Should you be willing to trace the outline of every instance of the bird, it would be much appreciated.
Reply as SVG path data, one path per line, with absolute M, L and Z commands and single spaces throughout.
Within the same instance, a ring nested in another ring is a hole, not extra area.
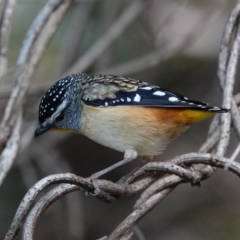
M 139 156 L 149 158 L 159 155 L 165 150 L 169 142 L 188 129 L 190 125 L 209 117 L 216 113 L 226 113 L 230 110 L 223 108 L 209 105 L 204 102 L 189 99 L 181 94 L 153 85 L 143 81 L 137 80 L 131 78 L 105 74 L 94 75 L 83 73 L 79 73 L 66 76 L 55 83 L 48 89 L 42 98 L 39 105 L 39 123 L 35 131 L 35 136 L 39 136 L 49 130 L 74 132 L 85 136 L 102 145 L 124 153 L 124 159 L 90 176 L 95 179 L 118 167 L 131 161 Z

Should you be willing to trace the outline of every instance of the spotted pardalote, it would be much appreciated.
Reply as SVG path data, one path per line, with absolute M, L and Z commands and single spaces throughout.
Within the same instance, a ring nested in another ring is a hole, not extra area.
M 110 75 L 92 75 L 82 73 L 70 75 L 60 80 L 48 89 L 40 102 L 39 111 L 39 124 L 35 132 L 35 137 L 49 130 L 62 130 L 71 131 L 82 134 L 91 139 L 103 145 L 124 153 L 124 159 L 110 167 L 94 175 L 94 177 L 98 177 L 115 168 L 139 156 L 153 156 L 161 154 L 171 140 L 183 132 L 192 124 L 202 120 L 216 113 L 227 113 L 227 109 L 209 105 L 203 102 L 191 100 L 180 94 L 140 81 L 130 78 L 121 77 Z

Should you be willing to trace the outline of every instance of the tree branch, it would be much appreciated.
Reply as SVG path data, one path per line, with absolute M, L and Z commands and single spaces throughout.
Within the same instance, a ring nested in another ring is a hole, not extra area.
M 119 37 L 128 25 L 136 19 L 144 8 L 145 4 L 143 0 L 137 0 L 132 3 L 129 8 L 125 10 L 119 18 L 112 24 L 108 30 L 101 38 L 97 40 L 90 50 L 89 50 L 71 67 L 70 68 L 64 75 L 66 75 L 74 73 L 81 72 L 85 70 L 108 48 L 109 44 L 110 45 Z
M 8 0 L 7 2 L 6 0 L 6 5 L 4 9 L 3 13 L 1 17 L 0 26 L 0 81 L 1 83 L 2 79 L 5 74 L 7 70 L 8 64 L 8 58 L 7 54 L 8 54 L 9 43 L 9 39 L 11 31 L 12 21 L 13 15 L 17 1 L 18 0 Z M 1 3 L 0 1 L 0 5 L 1 7 Z
M 33 73 L 36 67 L 43 55 L 50 41 L 61 21 L 65 15 L 73 0 L 49 0 L 46 4 L 33 23 L 29 29 L 26 35 L 17 63 L 17 69 L 15 81 L 15 85 L 13 89 L 9 100 L 5 109 L 2 121 L 0 125 L 0 150 L 4 149 L 4 146 L 9 140 L 13 127 L 16 123 L 17 116 L 17 112 L 21 111 L 27 90 Z M 2 174 L 0 171 L 0 175 Z

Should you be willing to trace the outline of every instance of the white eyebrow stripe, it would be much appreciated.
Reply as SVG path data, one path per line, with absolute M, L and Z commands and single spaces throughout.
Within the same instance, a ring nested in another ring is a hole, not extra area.
M 52 122 L 55 117 L 56 116 L 67 106 L 67 102 L 68 102 L 66 98 L 57 108 L 56 110 L 51 117 Z

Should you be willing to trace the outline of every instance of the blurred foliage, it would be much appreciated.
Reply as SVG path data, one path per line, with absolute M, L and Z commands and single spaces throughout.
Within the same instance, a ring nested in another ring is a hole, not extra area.
M 203 183 L 201 188 L 193 188 L 186 184 L 173 191 L 163 202 L 140 222 L 141 229 L 149 240 L 162 239 L 174 240 L 179 239 L 201 239 L 210 240 L 240 239 L 239 229 L 240 213 L 238 205 L 240 197 L 239 187 L 235 184 L 236 178 L 229 174 L 222 171 L 209 180 Z M 15 165 L 3 185 L 0 192 L 0 240 L 4 237 L 20 201 L 30 186 L 45 176 L 60 172 L 72 172 L 83 176 L 87 176 L 94 172 L 99 170 L 122 158 L 122 154 L 101 146 L 81 136 L 65 134 L 48 133 L 38 139 L 34 139 L 26 150 L 20 152 Z M 202 100 L 220 105 L 221 103 L 219 86 L 216 78 L 217 58 L 218 48 L 225 22 L 234 1 L 215 1 L 216 7 L 211 14 L 220 11 L 214 21 L 209 21 L 212 31 L 206 33 L 204 26 L 201 30 L 200 37 L 196 37 L 195 43 L 185 47 L 171 57 L 145 70 L 131 73 L 131 77 L 143 80 L 180 92 L 192 98 Z M 192 6 L 201 16 L 208 7 L 209 1 L 156 1 L 151 0 L 148 7 L 124 32 L 111 46 L 105 54 L 95 61 L 86 72 L 101 72 L 106 69 L 139 57 L 161 48 L 164 56 L 164 49 L 171 45 L 171 41 L 180 38 L 178 32 L 172 31 L 171 38 L 158 40 L 155 26 L 159 25 L 163 39 L 166 31 L 171 32 L 172 23 L 177 24 L 179 32 L 187 26 L 181 23 L 187 13 L 189 25 L 195 19 L 191 12 Z M 117 9 L 108 26 L 101 26 L 104 16 L 109 13 L 106 6 L 113 0 L 99 0 L 94 2 L 91 9 L 78 46 L 74 51 L 75 55 L 69 59 L 67 66 L 59 67 L 62 58 L 70 58 L 69 52 L 65 52 L 66 43 L 71 42 L 68 36 L 73 36 L 72 31 L 78 33 L 78 29 L 71 29 L 74 11 L 79 5 L 88 4 L 92 1 L 77 1 L 69 12 L 52 41 L 40 65 L 30 90 L 25 109 L 25 123 L 22 131 L 25 132 L 29 125 L 37 123 L 38 102 L 44 91 L 66 71 L 68 67 L 89 50 L 96 40 L 103 35 L 108 28 L 132 2 L 128 0 L 120 1 Z M 49 209 L 43 216 L 38 225 L 35 239 L 80 239 L 77 229 L 78 225 L 82 225 L 81 239 L 96 239 L 111 232 L 132 209 L 137 196 L 123 198 L 110 205 L 101 202 L 94 198 L 89 198 L 81 193 L 73 193 L 82 207 L 75 213 L 80 215 L 81 222 L 75 222 L 75 229 L 70 237 L 67 233 L 68 209 L 68 203 L 65 197 Z M 27 30 L 35 17 L 46 1 L 19 0 L 17 8 L 15 13 L 10 45 L 10 62 L 9 71 L 2 88 L 2 92 L 9 91 L 13 83 L 14 68 L 21 45 Z M 205 137 L 210 119 L 193 127 L 185 134 L 173 142 L 165 153 L 156 159 L 165 160 L 178 154 L 197 150 Z M 136 161 L 107 175 L 111 179 L 117 179 L 139 163 Z M 170 20 L 163 19 L 161 23 L 156 12 L 162 13 L 171 6 L 181 8 L 183 4 L 184 12 L 170 12 Z M 105 67 L 99 64 L 106 56 L 110 59 Z M 210 51 L 210 55 L 199 54 L 199 47 L 204 52 Z M 215 44 L 213 47 L 206 39 L 214 39 Z M 206 37 L 201 46 L 202 37 Z M 32 89 L 39 89 L 36 94 Z M 204 24 L 209 25 L 207 20 Z

